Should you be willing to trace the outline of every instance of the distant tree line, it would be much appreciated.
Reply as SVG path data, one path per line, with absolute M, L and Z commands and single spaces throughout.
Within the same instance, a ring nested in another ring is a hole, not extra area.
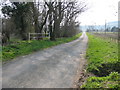
M 94 27 L 96 26 L 89 26 L 86 31 L 89 32 L 118 32 L 119 30 L 119 28 L 115 26 L 111 27 L 107 27 L 105 30 L 104 28 L 98 29 Z

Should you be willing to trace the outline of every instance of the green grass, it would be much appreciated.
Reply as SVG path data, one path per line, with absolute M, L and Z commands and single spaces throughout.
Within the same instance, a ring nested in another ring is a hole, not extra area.
M 2 60 L 2 46 L 0 44 L 0 60 Z
M 113 89 L 117 88 L 116 89 L 120 88 L 120 74 L 119 74 L 116 72 L 112 72 L 109 76 L 103 77 L 89 77 L 87 80 L 86 84 L 85 84 L 80 88 L 115 88 Z
M 82 33 L 80 33 L 72 37 L 66 38 L 59 38 L 55 41 L 51 41 L 47 39 L 43 40 L 38 40 L 40 41 L 36 40 L 33 40 L 29 42 L 27 41 L 17 41 L 16 43 L 6 46 L 2 47 L 2 62 L 5 62 L 11 60 L 16 57 L 19 56 L 29 54 L 32 52 L 40 50 L 53 46 L 64 43 L 69 42 L 76 39 L 81 36 Z
M 86 80 L 88 81 L 83 85 L 82 84 L 82 88 L 116 88 L 120 87 L 120 60 L 118 58 L 118 43 L 113 42 L 107 39 L 105 39 L 89 34 L 87 34 L 89 39 L 87 53 L 86 52 L 86 57 L 88 61 L 87 71 L 92 73 L 97 76 L 95 77 L 96 76 L 92 77 L 90 77 Z
M 86 56 L 88 60 L 88 64 L 89 62 L 87 70 L 90 72 L 94 73 L 96 75 L 101 76 L 105 76 L 111 73 L 112 72 L 119 72 L 120 74 L 120 60 L 118 60 L 118 43 L 115 43 L 106 39 L 103 39 L 99 37 L 96 37 L 92 35 L 88 34 L 89 39 L 89 43 L 87 51 Z

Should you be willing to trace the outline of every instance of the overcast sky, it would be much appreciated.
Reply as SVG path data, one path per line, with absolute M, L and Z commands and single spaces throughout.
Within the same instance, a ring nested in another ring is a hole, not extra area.
M 77 20 L 82 23 L 80 24 L 82 25 L 96 25 L 94 24 L 99 25 L 104 25 L 105 23 L 105 19 L 106 21 L 107 22 L 118 21 L 118 3 L 120 0 L 83 0 L 81 1 L 86 1 L 87 4 L 89 8 L 88 10 L 80 15 L 79 16 Z M 0 1 L 4 1 L 2 0 L 0 0 Z M 17 1 L 19 0 L 15 0 Z
M 96 24 L 97 25 L 104 25 L 106 19 L 106 22 L 118 21 L 118 3 L 120 0 L 86 0 L 89 8 L 86 12 L 82 13 L 78 18 L 78 19 L 81 23 L 81 25 L 92 25 Z

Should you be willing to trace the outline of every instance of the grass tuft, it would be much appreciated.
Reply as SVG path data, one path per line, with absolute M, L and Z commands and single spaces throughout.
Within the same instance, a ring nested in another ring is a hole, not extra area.
M 87 80 L 86 84 L 85 84 L 80 88 L 120 88 L 120 74 L 117 72 L 112 72 L 112 73 L 105 77 L 94 77 L 96 76 L 92 77 L 89 77 Z

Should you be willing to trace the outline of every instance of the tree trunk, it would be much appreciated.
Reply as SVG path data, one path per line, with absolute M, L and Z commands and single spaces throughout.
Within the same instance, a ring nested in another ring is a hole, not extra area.
M 51 41 L 55 41 L 55 37 L 52 27 L 52 21 L 53 23 L 52 17 L 52 13 L 50 11 L 49 18 L 49 27 L 50 35 L 50 39 Z
M 61 35 L 60 28 L 60 23 L 58 18 L 56 21 L 56 36 L 58 39 Z
M 34 21 L 35 25 L 34 23 L 35 29 L 35 33 L 42 33 L 39 31 L 39 27 L 38 16 L 37 8 L 35 6 L 33 2 L 32 1 L 32 5 L 30 6 L 32 6 L 33 14 Z M 36 35 L 36 36 L 39 41 L 39 35 Z
M 22 40 L 27 40 L 27 38 L 25 30 L 24 18 L 22 16 L 21 18 L 21 36 Z

